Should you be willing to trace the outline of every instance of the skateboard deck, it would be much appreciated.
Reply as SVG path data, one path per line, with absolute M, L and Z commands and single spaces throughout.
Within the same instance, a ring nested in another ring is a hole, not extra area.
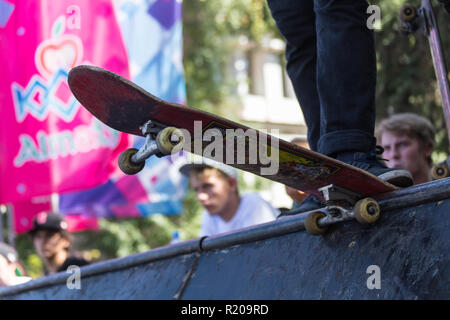
M 430 0 L 422 0 L 419 9 L 409 4 L 403 5 L 399 12 L 399 21 L 400 31 L 405 34 L 419 32 L 427 37 L 429 45 L 435 73 L 442 101 L 442 106 L 447 130 L 447 134 L 450 141 L 450 90 L 447 67 L 441 41 L 439 29 L 432 4 Z M 442 162 L 435 165 L 432 169 L 432 175 L 434 179 L 444 178 L 450 175 L 450 157 Z
M 336 160 L 269 135 L 213 114 L 191 107 L 165 101 L 152 95 L 125 78 L 103 69 L 92 66 L 77 66 L 70 71 L 68 81 L 71 91 L 81 104 L 85 108 L 97 118 L 108 126 L 119 131 L 140 136 L 145 136 L 141 129 L 148 120 L 155 122 L 160 128 L 167 127 L 181 128 L 187 131 L 192 139 L 184 143 L 190 151 L 202 156 L 213 158 L 204 152 L 212 140 L 201 142 L 202 148 L 191 148 L 199 139 L 206 140 L 204 135 L 210 128 L 227 135 L 227 129 L 232 132 L 252 130 L 256 133 L 258 148 L 270 149 L 270 154 L 278 153 L 278 157 L 273 160 L 279 169 L 273 174 L 262 174 L 261 169 L 268 166 L 267 162 L 263 164 L 260 156 L 255 163 L 238 163 L 234 161 L 226 163 L 236 168 L 244 170 L 316 196 L 323 199 L 322 195 L 318 190 L 323 187 L 330 185 L 335 185 L 355 192 L 362 197 L 375 195 L 391 191 L 397 188 L 364 171 Z M 233 150 L 226 146 L 226 136 L 223 140 L 223 159 L 227 159 L 227 153 L 234 152 L 236 161 L 236 144 Z M 245 147 L 247 151 L 252 143 L 247 143 Z

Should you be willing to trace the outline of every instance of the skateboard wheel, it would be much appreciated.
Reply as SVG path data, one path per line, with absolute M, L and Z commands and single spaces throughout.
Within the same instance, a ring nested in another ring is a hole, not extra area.
M 409 22 L 413 20 L 417 17 L 417 11 L 415 7 L 409 4 L 406 4 L 402 6 L 399 12 L 400 19 L 406 22 Z
M 134 148 L 129 148 L 121 153 L 118 160 L 119 167 L 125 174 L 132 175 L 136 174 L 141 171 L 144 167 L 145 165 L 145 161 L 138 163 L 136 163 L 132 162 L 131 157 L 138 152 L 138 149 Z
M 370 198 L 365 198 L 360 200 L 355 204 L 354 209 L 354 214 L 355 218 L 359 223 L 364 224 L 368 224 L 373 223 L 379 219 L 380 215 L 380 208 L 378 203 L 374 199 Z
M 321 218 L 326 216 L 326 214 L 320 211 L 316 211 L 307 215 L 304 222 L 304 225 L 307 232 L 312 235 L 320 235 L 325 233 L 327 229 L 318 226 L 318 220 Z
M 184 136 L 181 130 L 177 128 L 173 127 L 166 127 L 157 134 L 156 141 L 157 145 L 160 152 L 164 155 L 168 155 L 172 153 L 176 153 L 180 151 L 184 144 Z
M 449 176 L 449 169 L 445 163 L 440 163 L 435 165 L 434 165 L 431 172 L 432 178 L 435 180 L 441 179 Z

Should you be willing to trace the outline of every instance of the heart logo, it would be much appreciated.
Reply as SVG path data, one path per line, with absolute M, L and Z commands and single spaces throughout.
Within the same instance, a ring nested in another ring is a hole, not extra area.
M 35 61 L 36 66 L 40 74 L 48 78 L 50 76 L 60 69 L 67 71 L 81 63 L 83 53 L 82 52 L 83 47 L 79 38 L 75 36 L 66 35 L 57 39 L 51 39 L 43 41 L 36 50 Z

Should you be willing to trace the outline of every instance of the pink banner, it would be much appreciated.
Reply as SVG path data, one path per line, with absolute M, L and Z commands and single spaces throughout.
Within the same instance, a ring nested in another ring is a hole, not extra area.
M 12 207 L 14 222 L 14 230 L 16 234 L 19 234 L 27 232 L 33 227 L 33 218 L 39 213 L 43 211 L 47 212 L 52 211 L 51 198 L 50 196 L 41 196 L 35 197 L 27 201 L 16 202 Z M 69 232 L 74 232 L 88 230 L 99 230 L 98 218 L 94 217 L 86 217 L 78 215 L 65 216 Z
M 14 230 L 16 234 L 27 232 L 33 227 L 33 220 L 36 215 L 40 212 L 45 211 L 51 211 L 51 200 L 50 196 L 40 196 L 28 200 L 15 203 L 12 207 L 14 220 Z
M 27 201 L 33 197 L 89 188 L 105 182 L 117 172 L 117 156 L 129 145 L 129 137 L 105 126 L 79 105 L 67 86 L 67 73 L 73 67 L 80 64 L 91 64 L 105 68 L 129 78 L 127 56 L 110 0 L 60 0 L 56 1 L 42 0 L 0 0 L 0 55 L 2 63 L 2 74 L 0 78 L 0 111 L 1 115 L 0 136 L 0 203 Z

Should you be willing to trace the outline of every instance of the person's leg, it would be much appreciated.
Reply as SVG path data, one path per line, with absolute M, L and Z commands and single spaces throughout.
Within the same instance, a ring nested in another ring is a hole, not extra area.
M 308 130 L 308 142 L 311 150 L 317 151 L 317 144 L 320 137 L 320 105 L 316 85 L 316 39 L 315 20 L 313 0 L 302 1 L 296 0 L 268 0 L 268 5 L 275 20 L 278 28 L 286 40 L 286 49 L 287 71 L 303 113 Z
M 314 0 L 314 9 L 316 16 L 317 48 L 317 86 L 320 98 L 321 112 L 321 132 L 317 151 L 326 155 L 331 156 L 343 151 L 355 151 L 368 152 L 374 150 L 375 146 L 374 129 L 375 115 L 376 62 L 373 31 L 368 28 L 366 24 L 369 16 L 366 12 L 369 4 L 364 0 Z
M 308 139 L 311 149 L 359 167 L 372 173 L 388 181 L 397 183 L 404 186 L 412 184 L 412 179 L 407 174 L 385 175 L 385 169 L 377 160 L 374 134 L 375 110 L 376 65 L 373 32 L 367 28 L 367 2 L 363 0 L 313 0 L 309 1 L 287 0 L 268 0 L 269 7 L 280 31 L 286 39 L 287 69 L 304 114 L 309 133 Z M 305 212 L 325 205 L 310 195 L 300 206 Z M 316 12 L 311 14 L 311 9 Z
M 278 28 L 286 41 L 286 56 L 287 64 L 286 68 L 302 110 L 308 131 L 308 143 L 311 150 L 318 151 L 318 143 L 320 136 L 320 105 L 316 82 L 316 74 L 317 50 L 314 7 L 313 0 L 302 1 L 296 0 L 268 0 L 268 5 L 275 20 Z M 319 201 L 312 196 L 308 196 L 302 203 L 294 203 L 294 208 L 299 212 L 307 211 L 323 207 L 325 204 Z M 282 214 L 279 217 L 286 215 Z
M 378 160 L 379 153 L 374 135 L 375 119 L 376 58 L 373 31 L 366 26 L 369 16 L 367 12 L 368 4 L 366 0 L 314 0 L 314 9 L 316 17 L 317 47 L 317 85 L 321 109 L 320 138 L 318 142 L 318 152 L 325 154 L 369 172 L 384 180 L 402 187 L 412 185 L 412 178 L 408 171 L 388 168 Z

